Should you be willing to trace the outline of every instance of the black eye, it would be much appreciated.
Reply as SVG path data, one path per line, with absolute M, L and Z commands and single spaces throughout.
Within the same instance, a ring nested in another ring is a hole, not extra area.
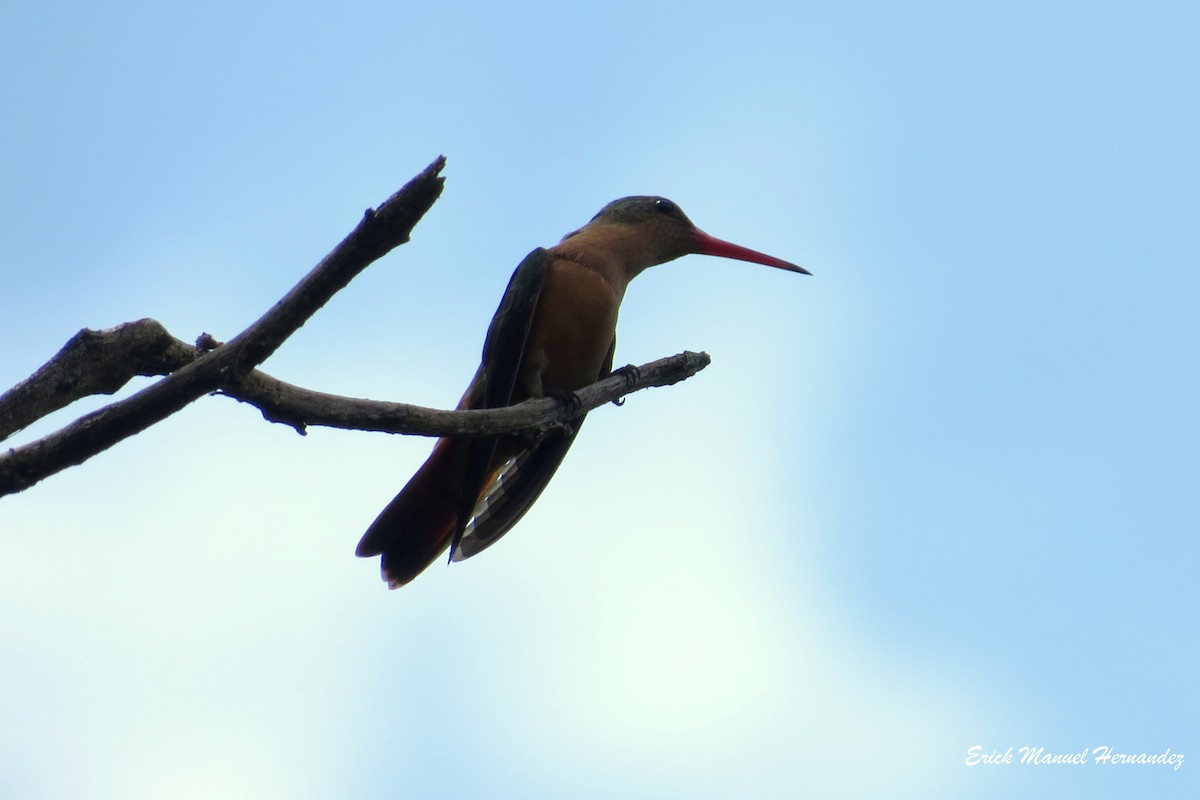
M 676 216 L 679 212 L 678 206 L 677 206 L 671 201 L 665 198 L 656 198 L 654 205 L 656 210 L 668 216 Z

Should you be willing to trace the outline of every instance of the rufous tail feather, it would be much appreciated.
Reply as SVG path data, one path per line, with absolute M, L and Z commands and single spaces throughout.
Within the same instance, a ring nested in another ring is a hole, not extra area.
M 362 558 L 382 554 L 381 571 L 390 588 L 397 588 L 409 582 L 440 556 L 449 546 L 457 525 L 463 490 L 463 474 L 471 440 L 460 438 L 439 440 L 429 458 L 369 527 L 357 547 L 356 554 Z

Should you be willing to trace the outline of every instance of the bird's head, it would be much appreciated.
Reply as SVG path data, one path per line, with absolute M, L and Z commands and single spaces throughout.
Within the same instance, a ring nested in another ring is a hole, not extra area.
M 675 203 L 668 199 L 656 196 L 631 196 L 615 200 L 604 206 L 586 226 L 564 237 L 563 241 L 586 232 L 590 238 L 607 239 L 629 253 L 629 257 L 637 261 L 635 272 L 657 264 L 662 264 L 688 254 L 703 254 L 762 264 L 798 273 L 809 274 L 808 270 L 786 261 L 718 239 L 698 229 Z

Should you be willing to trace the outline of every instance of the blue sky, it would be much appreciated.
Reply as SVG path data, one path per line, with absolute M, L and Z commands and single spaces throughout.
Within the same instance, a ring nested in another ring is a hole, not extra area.
M 448 156 L 446 193 L 406 245 L 359 277 L 264 366 L 272 375 L 329 392 L 451 406 L 474 371 L 484 331 L 512 268 L 532 246 L 552 244 L 616 196 L 651 192 L 674 198 L 705 231 L 808 266 L 813 278 L 696 256 L 648 272 L 634 283 L 623 307 L 617 361 L 639 363 L 686 349 L 709 351 L 714 364 L 695 379 L 597 411 L 535 511 L 488 553 L 388 593 L 373 562 L 352 557 L 357 537 L 428 453 L 428 440 L 317 430 L 302 438 L 225 398 L 206 398 L 147 433 L 0 505 L 0 795 L 19 798 L 632 797 L 1189 797 L 1197 794 L 1196 579 L 1200 462 L 1196 215 L 1200 15 L 1191 4 L 889 3 L 595 4 L 115 4 L 24 5 L 0 11 L 0 223 L 3 233 L 0 384 L 23 379 L 78 329 L 155 316 L 180 338 L 233 336 L 281 295 L 375 205 L 441 152 Z M 966 766 L 967 749 L 1182 751 L 1183 769 L 1155 766 Z

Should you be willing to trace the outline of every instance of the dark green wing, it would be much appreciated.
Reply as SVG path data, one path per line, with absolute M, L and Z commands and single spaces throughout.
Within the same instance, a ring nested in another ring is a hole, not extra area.
M 483 382 L 477 389 L 472 408 L 499 408 L 511 405 L 520 370 L 521 361 L 537 304 L 544 282 L 548 260 L 546 249 L 537 248 L 526 256 L 513 273 L 500 304 L 490 324 L 483 349 L 481 366 L 476 379 Z M 485 484 L 491 471 L 498 437 L 477 439 L 469 454 L 464 479 L 463 499 L 450 549 L 451 557 L 455 559 L 460 541 L 473 514 L 477 501 L 486 489 Z
M 510 405 L 518 376 L 521 359 L 532 323 L 534 312 L 544 284 L 548 260 L 547 251 L 538 247 L 526 256 L 513 273 L 500 304 L 490 324 L 482 353 L 482 366 L 485 373 L 484 408 L 497 408 Z

